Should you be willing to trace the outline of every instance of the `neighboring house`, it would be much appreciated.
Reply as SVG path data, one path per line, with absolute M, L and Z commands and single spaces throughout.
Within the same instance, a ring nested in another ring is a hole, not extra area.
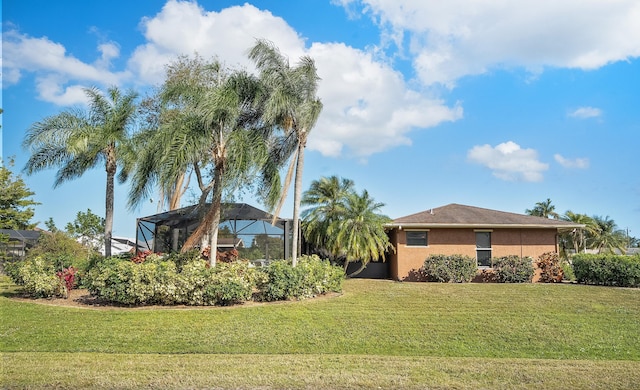
M 124 253 L 135 253 L 135 246 L 136 244 L 134 239 L 123 237 L 117 237 L 113 236 L 111 242 L 111 255 L 118 255 Z M 100 252 L 104 255 L 104 244 L 101 244 Z
M 419 270 L 429 255 L 442 254 L 446 255 L 459 254 L 466 255 L 477 259 L 479 272 L 491 268 L 491 258 L 512 255 L 535 258 L 546 252 L 558 252 L 558 232 L 585 227 L 579 224 L 558 220 L 493 210 L 457 204 L 451 204 L 395 219 L 388 225 L 390 240 L 396 252 L 388 254 L 390 278 L 397 280 L 419 280 Z

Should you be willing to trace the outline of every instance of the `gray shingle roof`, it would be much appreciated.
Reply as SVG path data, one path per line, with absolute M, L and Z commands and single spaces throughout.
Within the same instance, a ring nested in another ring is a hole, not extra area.
M 576 224 L 571 222 L 494 210 L 476 207 L 457 204 L 450 204 L 448 205 L 424 211 L 395 219 L 387 226 L 394 227 L 400 226 L 441 227 L 521 227 L 544 228 L 561 228 L 570 229 L 583 227 L 583 225 Z

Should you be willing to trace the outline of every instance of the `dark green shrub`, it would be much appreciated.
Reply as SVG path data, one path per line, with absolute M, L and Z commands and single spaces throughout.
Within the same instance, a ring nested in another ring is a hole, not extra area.
M 576 279 L 580 283 L 610 286 L 629 287 L 640 287 L 640 256 L 631 256 L 608 254 L 575 254 L 572 259 L 572 263 Z
M 475 259 L 471 257 L 457 254 L 458 255 L 430 255 L 425 261 L 421 271 L 428 281 L 441 282 L 453 282 L 458 283 L 469 282 L 476 276 L 478 268 Z
M 263 278 L 258 278 L 258 288 L 260 292 L 260 299 L 267 301 L 284 300 L 295 298 L 299 299 L 311 297 L 331 291 L 336 292 L 341 291 L 344 278 L 344 270 L 340 267 L 331 265 L 329 261 L 322 260 L 316 255 L 310 256 L 301 256 L 296 267 L 292 267 L 291 262 L 287 260 L 274 261 L 267 267 L 260 269 L 263 274 Z
M 576 279 L 572 265 L 566 261 L 562 261 L 561 265 L 563 272 L 563 279 L 567 281 L 575 281 Z
M 492 259 L 492 262 L 495 275 L 496 281 L 502 283 L 526 283 L 531 282 L 534 274 L 534 269 L 532 263 L 532 259 L 529 257 L 520 257 L 516 255 L 511 255 Z
M 560 258 L 558 254 L 554 252 L 546 252 L 539 256 L 535 263 L 540 270 L 540 282 L 548 283 L 561 282 L 564 276 L 564 272 Z

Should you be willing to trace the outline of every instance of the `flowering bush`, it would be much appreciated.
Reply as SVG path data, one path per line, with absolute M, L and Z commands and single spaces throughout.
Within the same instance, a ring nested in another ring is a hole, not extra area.
M 65 297 L 68 297 L 68 293 L 75 287 L 75 276 L 78 270 L 72 266 L 56 273 L 56 275 L 64 285 L 65 289 Z
M 131 261 L 135 263 L 142 263 L 146 261 L 157 261 L 161 259 L 163 255 L 159 253 L 155 253 L 151 251 L 147 250 L 139 253 L 132 257 Z

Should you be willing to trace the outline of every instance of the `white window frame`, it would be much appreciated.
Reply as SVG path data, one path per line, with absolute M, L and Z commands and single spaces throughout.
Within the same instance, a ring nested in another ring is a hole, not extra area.
M 492 239 L 492 234 L 493 230 L 489 229 L 475 229 L 474 231 L 476 239 L 476 264 L 479 269 L 487 269 L 492 268 L 491 260 L 492 258 L 492 250 L 493 252 L 492 244 L 493 240 Z M 477 233 L 489 233 L 489 247 L 478 247 Z M 480 265 L 478 256 L 479 252 L 489 253 L 489 265 Z

